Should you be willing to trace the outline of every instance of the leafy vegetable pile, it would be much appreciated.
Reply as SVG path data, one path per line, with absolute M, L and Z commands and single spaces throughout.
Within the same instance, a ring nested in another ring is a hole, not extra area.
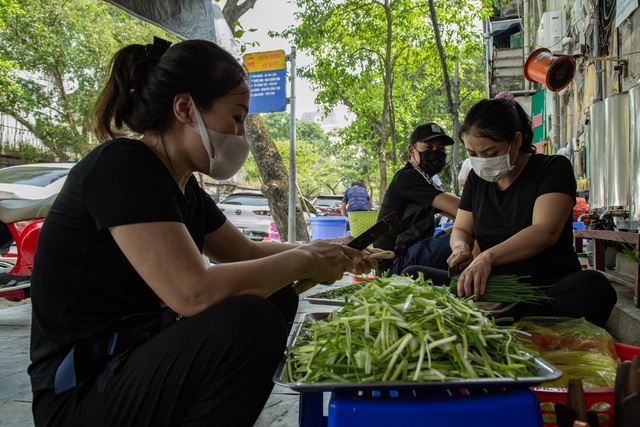
M 495 325 L 496 320 L 489 320 L 484 312 L 475 308 L 472 301 L 459 299 L 445 287 L 435 287 L 421 279 L 415 281 L 406 277 L 394 276 L 390 278 L 378 278 L 366 284 L 351 296 L 341 311 L 334 311 L 325 319 L 304 325 L 293 347 L 287 350 L 287 368 L 284 374 L 287 381 L 308 383 L 329 382 L 437 381 L 453 379 L 526 377 L 531 375 L 527 369 L 533 366 L 530 355 L 523 354 L 522 342 L 516 337 L 514 328 Z

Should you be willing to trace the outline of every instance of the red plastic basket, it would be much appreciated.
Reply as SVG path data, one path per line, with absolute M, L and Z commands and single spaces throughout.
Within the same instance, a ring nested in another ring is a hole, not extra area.
M 587 409 L 594 410 L 598 415 L 600 427 L 612 427 L 612 415 L 614 391 L 614 387 L 600 387 L 598 388 L 585 388 L 585 401 Z M 567 404 L 567 389 L 558 389 L 532 388 L 539 399 L 544 427 L 557 427 L 554 405 L 559 402 Z M 640 356 L 640 347 L 635 347 L 630 345 L 615 343 L 616 352 L 621 361 L 630 360 L 636 355 Z

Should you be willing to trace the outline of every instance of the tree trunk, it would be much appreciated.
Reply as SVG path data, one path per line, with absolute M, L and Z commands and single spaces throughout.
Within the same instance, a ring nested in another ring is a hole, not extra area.
M 454 133 L 453 137 L 454 141 L 452 156 L 452 184 L 457 195 L 457 164 L 458 142 L 457 131 L 459 127 L 458 102 L 453 102 L 451 91 L 451 84 L 448 72 L 445 55 L 441 40 L 434 1 L 435 0 L 429 0 L 430 16 L 443 72 L 445 91 L 447 99 L 447 109 L 450 113 L 452 118 Z M 457 84 L 457 74 L 456 76 L 456 86 Z
M 256 113 L 248 116 L 245 126 L 247 137 L 262 180 L 262 186 L 261 190 L 268 200 L 270 209 L 282 241 L 288 241 L 288 199 L 289 195 L 288 172 L 262 117 Z M 298 200 L 296 206 L 296 236 L 298 240 L 309 241 L 309 235 L 300 205 Z
M 251 152 L 256 162 L 263 184 L 262 191 L 268 200 L 271 212 L 279 232 L 282 241 L 288 241 L 288 171 L 265 124 L 264 119 L 259 114 L 253 114 L 248 116 L 245 126 L 247 136 L 250 142 Z M 228 25 L 233 31 L 236 23 L 243 14 L 254 6 L 257 0 L 246 0 L 239 5 L 237 0 L 228 0 L 223 9 L 223 14 Z M 300 206 L 299 201 L 296 202 L 296 239 L 303 241 L 309 241 L 309 235 Z M 289 155 L 295 156 L 295 152 Z
M 393 30 L 393 20 L 391 14 L 391 4 L 389 0 L 385 0 L 384 7 L 387 27 L 386 28 L 386 37 L 385 54 L 383 67 L 384 71 L 384 88 L 381 124 L 379 128 L 379 137 L 380 135 L 379 149 L 380 189 L 379 200 L 382 201 L 387 188 L 387 144 L 389 137 L 389 122 L 391 118 L 391 112 L 393 101 L 391 94 L 393 69 L 391 63 L 392 36 Z M 392 157 L 395 156 L 395 144 L 393 152 Z

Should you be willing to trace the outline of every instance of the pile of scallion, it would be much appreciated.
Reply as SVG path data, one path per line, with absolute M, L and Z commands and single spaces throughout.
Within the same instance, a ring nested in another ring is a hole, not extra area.
M 414 280 L 406 277 L 395 276 L 388 278 L 376 278 L 351 295 L 343 308 L 330 314 L 327 318 L 303 325 L 293 346 L 287 350 L 286 372 L 282 376 L 286 381 L 309 383 L 332 382 L 390 382 L 439 381 L 457 379 L 531 377 L 528 369 L 534 366 L 530 354 L 524 353 L 523 343 L 517 338 L 513 327 L 499 326 L 482 311 L 474 307 L 471 301 L 457 298 L 445 287 L 432 286 L 430 281 Z
M 531 277 L 529 276 L 503 275 L 495 275 L 488 278 L 485 290 L 485 294 L 478 299 L 479 301 L 494 302 L 507 302 L 505 303 L 520 302 L 534 304 L 540 304 L 550 302 L 551 298 L 549 297 L 539 288 L 525 281 Z M 449 290 L 456 295 L 457 291 L 458 276 L 456 276 L 451 279 Z

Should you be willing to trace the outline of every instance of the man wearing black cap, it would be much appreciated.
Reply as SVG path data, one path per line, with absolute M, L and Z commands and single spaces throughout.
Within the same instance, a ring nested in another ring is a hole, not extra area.
M 443 169 L 446 163 L 446 146 L 454 145 L 453 139 L 444 133 L 441 127 L 433 122 L 420 125 L 412 132 L 408 149 L 410 160 L 404 167 L 395 174 L 386 192 L 379 211 L 378 219 L 383 218 L 394 210 L 402 220 L 400 225 L 393 231 L 375 242 L 374 247 L 395 251 L 396 258 L 379 262 L 379 273 L 400 274 L 404 268 L 413 265 L 419 265 L 447 270 L 446 260 L 451 253 L 448 233 L 433 238 L 435 228 L 434 217 L 437 212 L 454 220 L 460 198 L 446 192 L 433 182 L 433 177 Z

